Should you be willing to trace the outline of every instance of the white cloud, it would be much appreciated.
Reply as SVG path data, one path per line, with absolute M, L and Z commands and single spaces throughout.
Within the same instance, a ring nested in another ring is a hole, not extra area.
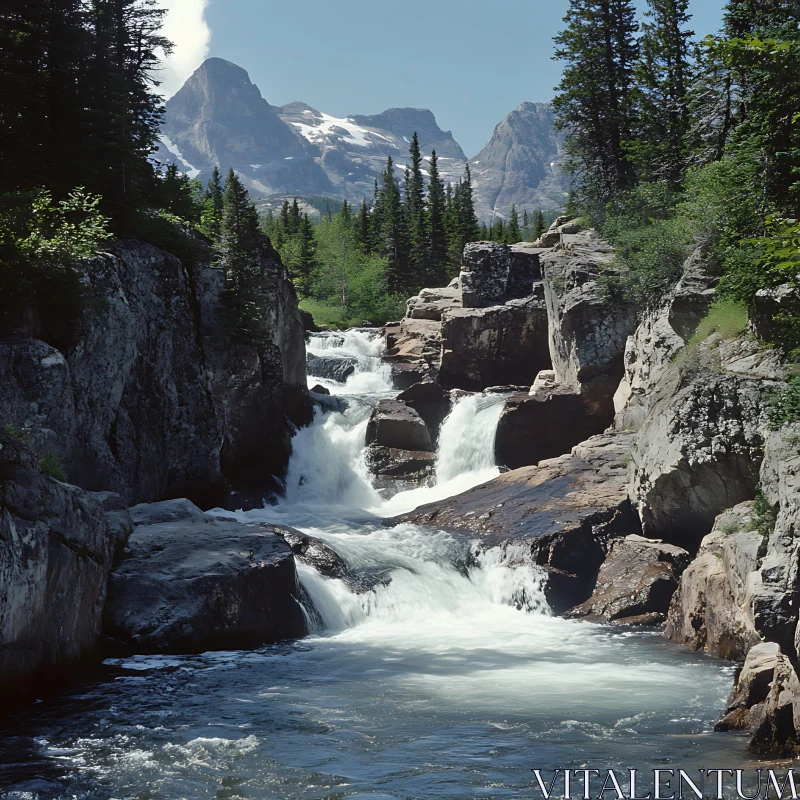
M 205 13 L 209 0 L 162 0 L 161 6 L 167 10 L 162 33 L 174 44 L 173 54 L 163 63 L 158 76 L 161 84 L 158 90 L 168 98 L 177 92 L 189 76 L 208 56 L 211 32 L 205 19 Z

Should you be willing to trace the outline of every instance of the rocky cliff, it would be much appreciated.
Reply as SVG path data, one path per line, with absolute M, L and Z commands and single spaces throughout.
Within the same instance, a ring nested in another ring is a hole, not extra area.
M 293 287 L 276 254 L 266 244 L 261 255 L 260 307 L 263 336 L 258 344 L 245 344 L 231 338 L 221 320 L 225 277 L 202 258 L 191 269 L 171 255 L 146 244 L 124 240 L 81 268 L 85 310 L 69 337 L 56 339 L 34 312 L 22 316 L 14 334 L 0 340 L 0 422 L 26 438 L 38 455 L 59 461 L 69 481 L 87 489 L 119 491 L 128 504 L 186 495 L 206 506 L 221 504 L 230 488 L 268 488 L 273 475 L 281 475 L 290 453 L 290 426 L 285 411 L 300 425 L 307 414 L 302 391 L 290 387 L 305 384 L 304 335 Z
M 524 102 L 497 125 L 489 142 L 470 162 L 475 188 L 476 210 L 480 219 L 490 220 L 496 217 L 506 218 L 513 203 L 518 209 L 561 208 L 566 202 L 568 179 L 561 170 L 562 150 L 562 139 L 555 129 L 551 104 Z

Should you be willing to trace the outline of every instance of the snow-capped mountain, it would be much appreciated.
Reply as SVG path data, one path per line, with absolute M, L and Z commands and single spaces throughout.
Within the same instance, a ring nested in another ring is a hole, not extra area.
M 333 117 L 298 101 L 278 109 L 280 117 L 319 152 L 318 161 L 337 190 L 337 195 L 355 201 L 372 196 L 374 180 L 385 168 L 387 156 L 391 154 L 399 179 L 403 174 L 408 158 L 409 145 L 414 132 L 418 134 L 422 153 L 429 158 L 431 150 L 436 150 L 444 180 L 454 182 L 463 176 L 467 158 L 450 133 L 439 128 L 431 111 L 424 109 L 402 108 L 390 109 L 378 115 L 368 116 L 355 115 L 345 118 Z
M 320 195 L 357 202 L 372 195 L 374 182 L 385 168 L 387 155 L 393 156 L 399 180 L 408 161 L 408 148 L 413 133 L 417 131 L 423 156 L 427 157 L 436 149 L 440 171 L 446 183 L 461 179 L 468 159 L 449 131 L 441 131 L 432 112 L 426 109 L 396 108 L 371 116 L 334 117 L 298 101 L 279 108 L 267 103 L 244 69 L 217 57 L 206 60 L 168 102 L 157 159 L 167 163 L 176 162 L 186 173 L 206 181 L 215 165 L 225 171 L 232 166 L 255 197 Z M 551 162 L 559 162 L 558 142 L 552 124 L 552 113 L 547 105 L 525 103 L 498 125 L 491 142 L 470 164 L 473 171 L 478 215 L 485 220 L 494 214 L 506 215 L 513 201 L 521 208 L 553 207 L 564 202 L 563 179 Z

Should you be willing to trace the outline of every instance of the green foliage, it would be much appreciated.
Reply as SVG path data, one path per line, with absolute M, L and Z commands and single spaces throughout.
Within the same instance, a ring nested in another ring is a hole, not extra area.
M 773 391 L 767 397 L 766 410 L 771 430 L 777 430 L 786 425 L 800 422 L 800 377 L 794 376 L 789 379 L 785 388 Z
M 634 134 L 635 112 L 634 71 L 638 56 L 637 24 L 634 4 L 628 0 L 570 0 L 564 30 L 555 37 L 556 50 L 554 58 L 566 62 L 554 103 L 557 127 L 566 132 L 567 169 L 572 172 L 576 182 L 575 190 L 582 205 L 594 222 L 601 221 L 606 204 L 631 185 L 633 172 L 627 151 Z
M 777 508 L 769 503 L 760 486 L 756 492 L 753 509 L 754 513 L 754 522 L 755 530 L 764 538 L 768 537 L 774 531 L 777 520 Z
M 29 193 L 8 194 L 0 196 L 0 328 L 12 328 L 26 306 L 33 306 L 44 316 L 54 314 L 66 320 L 75 317 L 82 309 L 84 288 L 76 267 L 77 262 L 97 255 L 101 244 L 110 238 L 107 219 L 99 210 L 99 199 L 79 188 L 72 191 L 66 199 L 56 202 L 48 190 L 42 189 Z
M 39 468 L 44 475 L 60 481 L 67 481 L 67 476 L 64 470 L 59 456 L 53 453 L 50 453 L 39 458 L 38 462 Z
M 26 444 L 29 444 L 30 438 L 28 434 L 21 428 L 13 424 L 7 424 L 3 426 L 4 433 Z
M 674 363 L 686 366 L 696 365 L 699 346 L 713 337 L 717 340 L 730 340 L 743 333 L 746 329 L 748 321 L 747 307 L 733 300 L 722 298 L 714 302 L 706 315 L 699 323 L 694 333 L 685 346 L 678 354 Z

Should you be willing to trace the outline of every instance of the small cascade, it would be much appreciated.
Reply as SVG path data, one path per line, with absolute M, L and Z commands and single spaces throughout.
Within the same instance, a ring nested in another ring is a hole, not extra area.
M 373 488 L 363 459 L 366 428 L 371 411 L 380 399 L 395 396 L 389 369 L 380 359 L 384 341 L 372 330 L 354 330 L 311 336 L 308 348 L 311 360 L 322 357 L 354 366 L 346 380 L 324 382 L 332 393 L 346 398 L 346 407 L 340 412 L 317 413 L 315 422 L 295 435 L 284 498 L 276 507 L 248 513 L 250 520 L 255 516 L 294 526 L 321 540 L 338 553 L 354 576 L 372 576 L 369 590 L 352 588 L 355 583 L 323 576 L 305 563 L 297 567 L 304 593 L 313 605 L 314 623 L 321 619 L 325 632 L 346 630 L 363 625 L 414 625 L 419 619 L 440 620 L 443 628 L 466 624 L 482 615 L 490 626 L 496 610 L 543 613 L 547 608 L 542 589 L 542 572 L 525 554 L 507 549 L 479 552 L 471 538 L 455 536 L 407 524 L 387 526 L 380 519 L 405 513 L 420 505 L 460 493 L 499 474 L 494 459 L 494 437 L 506 396 L 498 394 L 469 394 L 457 398 L 440 432 L 435 485 L 396 494 L 388 500 Z M 311 385 L 321 379 L 309 376 Z

